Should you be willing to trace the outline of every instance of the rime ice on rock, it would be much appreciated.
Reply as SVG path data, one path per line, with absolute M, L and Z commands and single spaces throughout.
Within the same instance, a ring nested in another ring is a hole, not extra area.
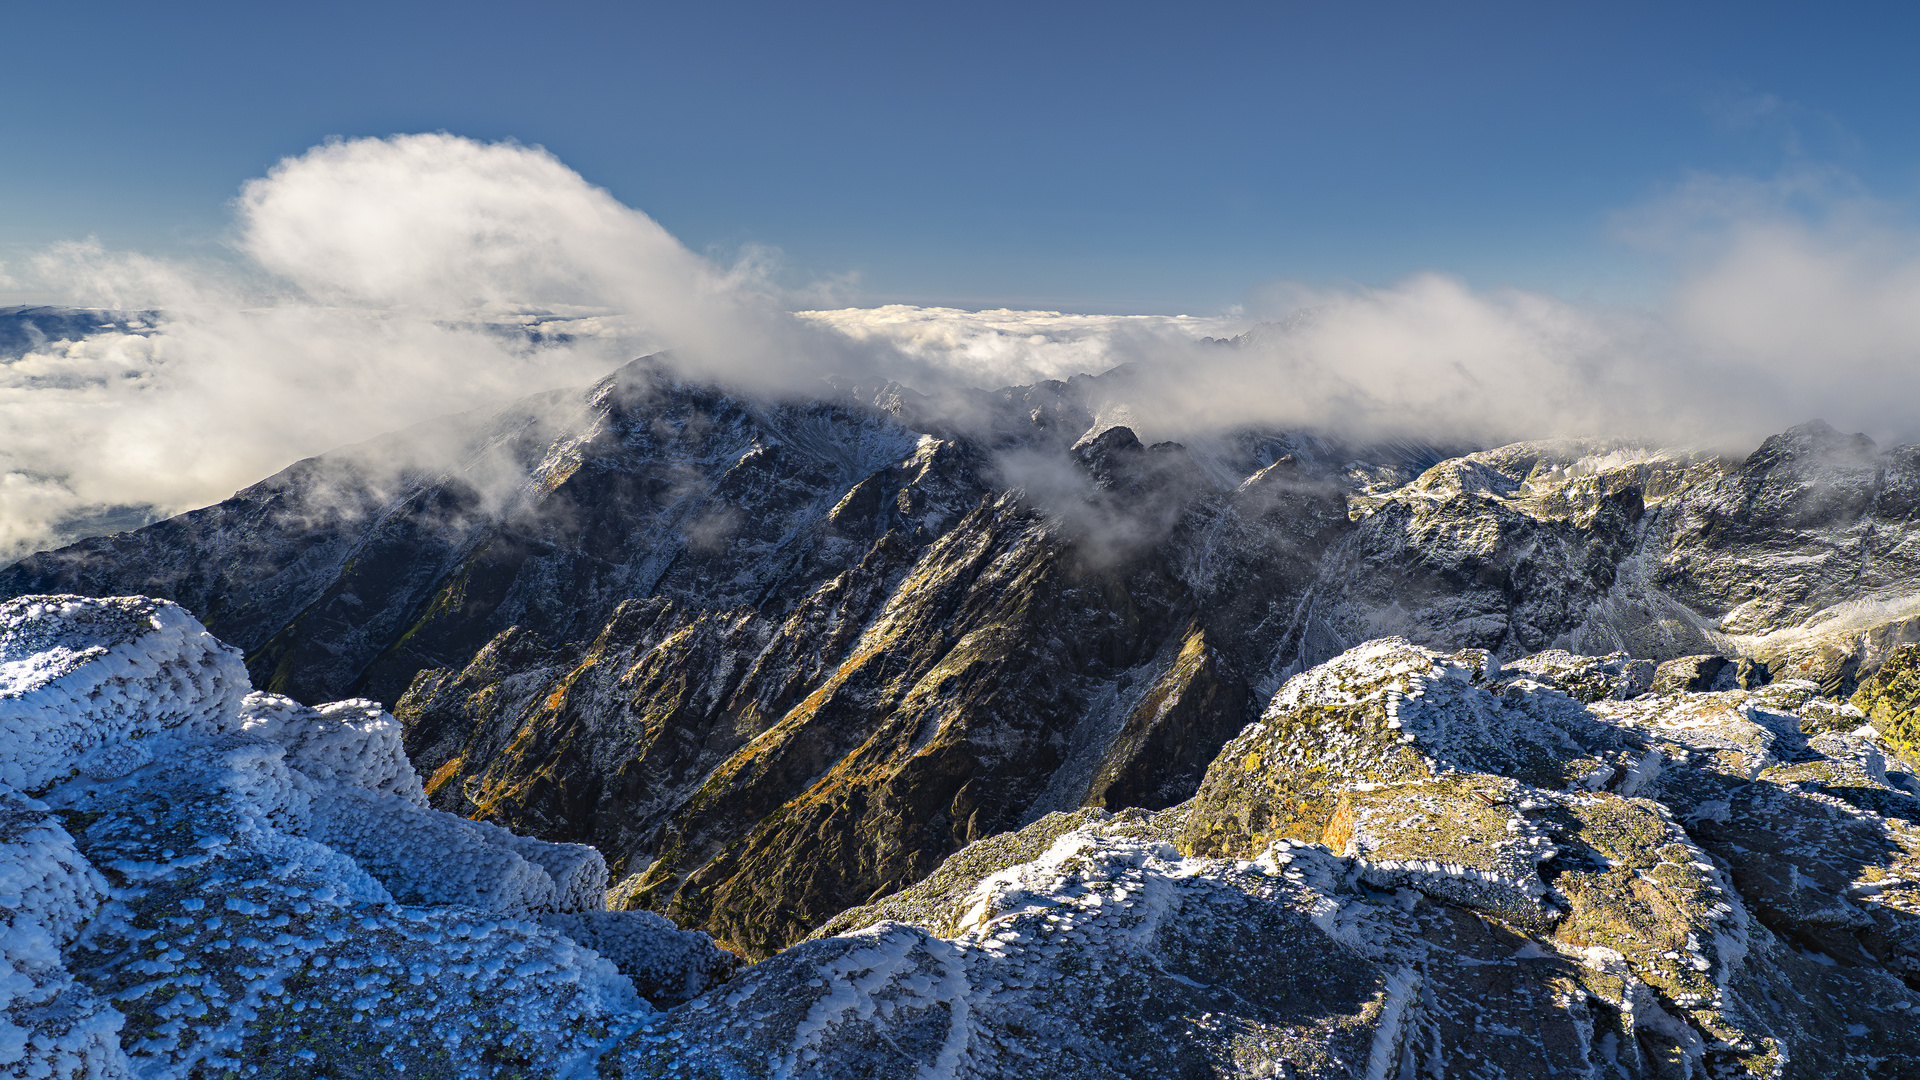
M 82 772 L 104 779 L 123 774 L 150 759 L 149 740 L 211 738 L 238 722 L 240 700 L 251 688 L 240 654 L 219 642 L 176 604 L 142 598 L 102 601 L 70 596 L 21 598 L 0 607 L 0 756 L 0 782 L 30 794 Z
M 379 795 L 397 796 L 420 807 L 426 804 L 419 778 L 407 760 L 397 724 L 377 703 L 358 698 L 312 708 L 280 695 L 256 692 L 247 695 L 242 705 L 247 733 L 283 746 L 288 765 L 310 779 L 306 786 L 315 791 L 349 788 Z
M 684 934 L 651 914 L 605 912 L 606 865 L 585 845 L 548 844 L 428 809 L 393 720 L 375 703 L 351 700 L 315 709 L 249 690 L 240 660 L 174 604 L 138 598 L 30 597 L 0 605 L 0 679 L 6 783 L 0 789 L 0 916 L 6 920 L 0 1005 L 0 1066 L 18 1076 L 383 1075 L 553 1075 L 650 1010 L 623 968 L 671 1004 L 725 976 L 732 962 L 702 935 Z M 605 943 L 612 960 L 583 942 Z
M 0 965 L 0 1065 L 16 1076 L 131 1076 L 117 1036 L 123 1019 L 106 1001 L 72 978 L 61 958 L 96 912 L 107 894 L 106 882 L 76 849 L 60 823 L 45 805 L 0 787 Z

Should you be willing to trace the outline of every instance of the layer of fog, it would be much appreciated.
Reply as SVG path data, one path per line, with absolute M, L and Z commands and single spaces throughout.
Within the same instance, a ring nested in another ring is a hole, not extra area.
M 1809 218 L 1805 185 L 1696 181 L 1622 221 L 1622 235 L 1661 252 L 1672 279 L 1661 301 L 1639 309 L 1582 304 L 1519 289 L 1481 289 L 1432 273 L 1380 288 L 1269 287 L 1233 317 L 1106 316 L 902 307 L 799 312 L 752 259 L 729 267 L 700 256 L 541 149 L 438 135 L 333 142 L 281 163 L 240 192 L 229 262 L 191 265 L 70 243 L 6 272 L 72 304 L 165 314 L 71 342 L 46 342 L 0 364 L 0 561 L 140 508 L 152 516 L 208 504 L 301 458 L 429 418 L 556 387 L 584 385 L 631 357 L 669 347 L 686 374 L 762 394 L 814 393 L 826 377 L 989 388 L 1134 365 L 1120 414 L 1149 442 L 1248 426 L 1309 429 L 1355 439 L 1408 436 L 1457 445 L 1586 432 L 1739 448 L 1813 415 L 1889 442 L 1913 436 L 1920 366 L 1920 242 L 1851 193 L 1813 192 L 1825 210 Z
M 866 340 L 887 342 L 931 367 L 1024 382 L 1133 363 L 1128 421 L 1148 441 L 1246 426 L 1313 429 L 1357 440 L 1406 436 L 1451 444 L 1489 444 L 1567 434 L 1596 434 L 1734 450 L 1814 416 L 1890 443 L 1920 437 L 1920 238 L 1884 229 L 1817 229 L 1784 220 L 1738 222 L 1718 238 L 1713 259 L 1676 277 L 1657 310 L 1578 303 L 1516 288 L 1476 289 L 1447 274 L 1419 274 L 1386 288 L 1321 289 L 1276 284 L 1262 314 L 1216 319 L 1066 316 L 1053 312 L 978 312 L 894 307 L 801 313 Z

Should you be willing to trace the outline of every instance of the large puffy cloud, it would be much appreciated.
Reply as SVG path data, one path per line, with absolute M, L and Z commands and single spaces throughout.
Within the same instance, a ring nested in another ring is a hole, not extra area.
M 625 326 L 674 347 L 688 364 L 716 374 L 804 383 L 847 362 L 831 342 L 810 334 L 743 277 L 695 256 L 649 216 L 623 205 L 543 150 L 507 143 L 487 144 L 443 134 L 331 143 L 279 164 L 265 177 L 246 184 L 239 201 L 242 249 L 259 266 L 289 283 L 307 300 L 449 319 L 526 311 L 619 313 Z
M 650 293 L 660 307 L 684 305 L 701 287 L 708 268 L 655 222 L 586 182 L 549 153 L 512 144 L 485 144 L 446 135 L 417 135 L 400 138 L 329 143 L 275 166 L 267 177 L 246 183 L 238 203 L 243 247 L 263 268 L 281 275 L 311 297 L 352 303 L 407 305 L 431 312 L 461 315 L 476 308 L 613 304 Z
M 843 340 L 815 332 L 783 311 L 759 285 L 750 266 L 722 269 L 695 255 L 646 214 L 625 206 L 543 150 L 507 143 L 487 144 L 442 134 L 333 142 L 281 163 L 264 178 L 246 184 L 239 202 L 242 248 L 257 265 L 291 283 L 305 299 L 449 319 L 525 311 L 618 313 L 620 324 L 639 339 L 670 344 L 688 368 L 705 374 L 798 390 L 862 360 Z
M 790 391 L 814 386 L 823 374 L 871 364 L 862 346 L 786 314 L 747 274 L 694 256 L 648 216 L 622 205 L 541 149 L 437 134 L 328 143 L 284 162 L 245 186 L 237 203 L 236 262 L 190 265 L 103 250 L 95 243 L 62 244 L 34 261 L 35 283 L 77 304 L 165 313 L 159 325 L 120 326 L 78 341 L 51 342 L 0 365 L 0 561 L 92 524 L 99 514 L 132 505 L 166 514 L 209 503 L 302 457 L 426 419 L 549 388 L 587 383 L 623 360 L 670 345 L 690 372 Z

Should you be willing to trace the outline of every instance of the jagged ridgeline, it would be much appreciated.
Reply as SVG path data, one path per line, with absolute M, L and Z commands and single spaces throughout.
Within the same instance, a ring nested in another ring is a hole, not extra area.
M 1810 424 L 1770 439 L 1745 459 L 1588 439 L 1485 449 L 1350 445 L 1298 434 L 1253 431 L 1146 446 L 1123 425 L 1127 373 L 929 399 L 899 386 L 842 386 L 807 400 L 752 398 L 678 380 L 657 361 L 640 360 L 591 387 L 446 419 L 303 462 L 214 506 L 138 530 L 38 554 L 0 572 L 0 594 L 147 595 L 178 601 L 244 654 L 255 685 L 309 704 L 360 695 L 392 705 L 432 806 L 558 843 L 591 843 L 611 864 L 617 903 L 661 912 L 755 959 L 795 943 L 842 911 L 915 883 L 963 845 L 1078 808 L 1165 810 L 1195 795 L 1213 758 L 1292 674 L 1387 634 L 1446 651 L 1475 647 L 1509 660 L 1550 648 L 1693 661 L 1680 689 L 1723 690 L 1792 676 L 1841 699 L 1920 632 L 1920 454 Z

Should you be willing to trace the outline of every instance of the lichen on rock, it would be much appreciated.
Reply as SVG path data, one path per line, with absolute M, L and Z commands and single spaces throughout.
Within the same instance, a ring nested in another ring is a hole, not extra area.
M 1852 697 L 1851 703 L 1862 711 L 1883 742 L 1906 763 L 1909 771 L 1920 771 L 1920 645 L 1910 644 L 1901 647 L 1874 675 L 1861 685 Z
M 1864 994 L 1868 1011 L 1891 1016 L 1913 1009 L 1915 911 L 1912 780 L 1890 764 L 1879 734 L 1810 682 L 1789 680 L 1753 689 L 1596 693 L 1591 667 L 1563 654 L 1498 665 L 1483 653 L 1444 654 L 1389 639 L 1368 644 L 1289 681 L 1263 715 L 1223 750 L 1190 808 L 1180 843 L 1190 853 L 1265 858 L 1312 840 L 1353 860 L 1352 876 L 1371 888 L 1410 888 L 1444 905 L 1499 920 L 1549 950 L 1581 959 L 1574 980 L 1668 1047 L 1644 1062 L 1653 1071 L 1731 1068 L 1759 1075 L 1818 1075 L 1838 1059 L 1823 1034 L 1837 1029 L 1833 993 Z M 1909 1036 L 1890 1033 L 1875 1053 L 1890 1061 L 1920 1062 Z

